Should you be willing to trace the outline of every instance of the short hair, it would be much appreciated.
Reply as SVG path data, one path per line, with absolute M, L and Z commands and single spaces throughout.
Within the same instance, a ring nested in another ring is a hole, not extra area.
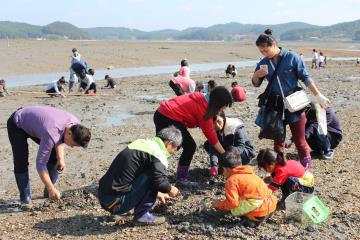
M 235 81 L 236 82 L 232 82 L 231 86 L 233 87 L 238 85 L 239 84 Z
M 217 86 L 217 82 L 216 84 L 215 80 L 209 80 L 208 82 L 208 86 L 213 89 L 214 88 Z
M 228 149 L 223 155 L 222 153 L 219 163 L 221 167 L 231 168 L 229 169 L 231 169 L 242 165 L 242 161 L 241 156 L 239 150 L 235 147 L 232 146 L 228 148 Z
M 87 72 L 91 75 L 94 75 L 95 73 L 94 69 L 90 68 L 89 68 Z
M 108 79 L 109 77 L 109 75 L 105 75 L 105 79 Z
M 63 75 L 58 81 L 59 83 L 64 84 L 66 83 L 65 77 Z
M 188 62 L 187 59 L 183 59 L 182 61 L 181 59 L 181 66 L 183 67 L 184 66 L 188 66 Z
M 72 50 L 73 54 L 75 52 L 77 52 L 77 50 L 78 49 L 74 48 Z
M 91 138 L 91 134 L 90 130 L 86 127 L 80 124 L 75 124 L 70 127 L 70 131 L 72 132 L 72 137 L 73 141 L 80 145 L 81 147 L 86 148 Z
M 158 132 L 156 136 L 163 140 L 164 141 L 170 141 L 172 142 L 174 147 L 179 147 L 183 144 L 182 143 L 183 140 L 181 131 L 177 128 L 175 126 L 171 125 L 171 126 L 164 128 Z

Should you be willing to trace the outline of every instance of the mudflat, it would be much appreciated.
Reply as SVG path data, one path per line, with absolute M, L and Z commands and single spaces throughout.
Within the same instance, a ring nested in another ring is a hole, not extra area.
M 357 175 L 360 171 L 360 121 L 360 68 L 355 67 L 354 61 L 335 62 L 330 60 L 324 70 L 309 70 L 315 82 L 324 95 L 329 97 L 333 108 L 339 116 L 344 134 L 344 139 L 336 150 L 334 160 L 314 160 L 315 192 L 331 210 L 331 215 L 328 221 L 321 225 L 306 226 L 286 219 L 284 211 L 277 211 L 269 221 L 255 229 L 242 228 L 238 222 L 224 213 L 208 208 L 210 201 L 224 197 L 224 178 L 220 177 L 215 183 L 209 181 L 209 158 L 202 146 L 205 139 L 199 128 L 190 130 L 197 144 L 197 149 L 191 165 L 190 178 L 200 184 L 190 189 L 181 188 L 182 196 L 165 206 L 158 203 L 154 208 L 153 213 L 167 217 L 167 224 L 154 227 L 139 227 L 132 224 L 132 217 L 113 217 L 101 208 L 96 197 L 98 182 L 110 165 L 115 156 L 133 140 L 153 136 L 155 132 L 152 117 L 161 100 L 175 96 L 168 85 L 170 75 L 166 74 L 116 79 L 118 87 L 114 90 L 100 89 L 98 96 L 85 96 L 72 94 L 65 98 L 50 98 L 44 93 L 44 86 L 19 87 L 10 90 L 11 95 L 0 99 L 0 150 L 1 154 L 0 169 L 0 239 L 7 239 L 207 239 L 211 238 L 220 239 L 236 238 L 241 239 L 357 239 L 360 231 L 360 179 Z M 60 175 L 57 186 L 62 193 L 62 201 L 56 202 L 42 198 L 43 185 L 40 181 L 35 168 L 35 161 L 38 145 L 29 140 L 31 186 L 33 197 L 33 208 L 29 211 L 22 211 L 17 204 L 18 192 L 13 174 L 12 151 L 7 135 L 6 122 L 11 113 L 20 107 L 33 105 L 47 105 L 57 107 L 73 113 L 92 131 L 92 139 L 87 150 L 66 148 L 66 159 L 67 169 Z M 155 43 L 149 48 L 156 57 L 150 58 L 151 54 L 141 57 L 141 51 L 147 43 L 124 43 L 137 46 L 128 52 L 129 56 L 139 57 L 137 64 L 176 64 L 182 57 L 186 57 L 192 62 L 237 60 L 248 57 L 256 59 L 259 54 L 254 46 L 246 46 L 248 55 L 242 53 L 235 42 L 223 48 L 217 46 L 226 43 L 195 43 L 186 56 L 179 54 L 191 43 Z M 192 74 L 191 77 L 197 81 L 215 79 L 218 84 L 230 88 L 231 82 L 235 80 L 248 91 L 246 102 L 236 103 L 228 110 L 226 114 L 240 117 L 244 122 L 248 135 L 255 142 L 257 150 L 272 146 L 271 141 L 258 140 L 259 129 L 254 122 L 258 110 L 256 97 L 263 91 L 265 86 L 258 88 L 252 86 L 250 80 L 254 68 L 241 68 L 236 79 L 224 78 L 224 69 Z M 53 42 L 55 51 L 51 53 L 50 43 L 44 52 L 45 56 L 56 55 L 63 49 L 62 60 L 56 66 L 56 57 L 49 58 L 38 71 L 45 72 L 49 69 L 55 71 L 68 67 L 68 53 L 76 43 Z M 80 42 L 79 51 L 85 56 L 91 56 L 91 52 L 99 42 Z M 179 153 L 169 158 L 169 180 L 174 182 Z M 94 58 L 94 65 L 100 68 L 109 64 L 115 65 L 111 58 Z M 102 46 L 109 54 L 116 53 L 116 47 Z M 27 49 L 19 42 L 25 52 L 33 52 L 35 56 L 36 50 Z M 8 73 L 26 73 L 14 68 Z M 342 51 L 338 56 L 354 56 Z M 254 167 L 260 176 L 265 176 L 264 172 Z M 308 51 L 304 54 L 310 56 L 312 47 L 307 46 Z M 99 87 L 105 85 L 105 81 L 96 81 Z M 287 153 L 297 154 L 293 146 Z M 165 53 L 175 48 L 180 52 Z M 4 63 L 4 53 L 1 49 L 1 59 Z M 211 51 L 217 51 L 219 55 L 212 56 Z M 34 41 L 25 42 L 29 44 L 41 44 Z M 231 52 L 240 54 L 240 57 L 232 56 Z M 113 45 L 120 47 L 123 43 L 119 42 Z M 211 53 L 201 53 L 205 48 Z M 135 66 L 129 59 L 128 66 Z M 41 54 L 37 53 L 35 57 L 40 59 Z M 7 58 L 14 60 L 13 55 Z M 306 48 L 300 45 L 300 50 Z M 134 55 L 129 52 L 139 52 Z

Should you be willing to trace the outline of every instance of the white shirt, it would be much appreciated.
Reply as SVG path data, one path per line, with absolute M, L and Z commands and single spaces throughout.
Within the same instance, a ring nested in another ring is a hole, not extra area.
M 54 89 L 56 93 L 60 94 L 60 90 L 59 92 L 57 81 L 54 82 L 50 83 L 49 83 L 47 87 L 47 90 L 49 90 L 53 88 L 54 88 Z
M 75 52 L 71 57 L 71 64 L 73 64 L 80 61 L 81 59 L 81 55 L 77 52 Z
M 320 63 L 323 63 L 325 59 L 325 57 L 320 55 L 318 59 Z
M 317 52 L 313 52 L 313 60 L 318 60 L 319 56 Z
M 93 75 L 86 74 L 86 77 L 83 79 L 81 81 L 87 84 L 87 88 L 86 86 L 85 91 L 87 91 L 90 87 L 90 86 L 94 81 L 93 77 L 91 76 Z

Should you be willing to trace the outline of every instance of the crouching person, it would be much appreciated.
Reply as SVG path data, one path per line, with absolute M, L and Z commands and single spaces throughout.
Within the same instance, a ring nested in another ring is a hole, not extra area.
M 167 157 L 178 150 L 182 142 L 182 136 L 180 130 L 172 126 L 160 130 L 156 137 L 148 139 L 140 139 L 136 140 L 130 144 L 122 151 L 118 155 L 114 160 L 105 175 L 100 179 L 98 193 L 100 203 L 103 208 L 113 214 L 123 214 L 134 208 L 134 222 L 141 225 L 155 225 L 165 223 L 165 217 L 157 217 L 149 212 L 158 198 L 163 204 L 171 198 L 176 197 L 180 191 L 175 187 L 170 185 L 166 175 L 166 170 L 168 166 Z
M 233 216 L 240 217 L 241 219 L 240 223 L 247 227 L 257 227 L 262 222 L 271 216 L 272 213 L 276 210 L 277 198 L 273 196 L 271 191 L 260 177 L 258 177 L 250 166 L 242 166 L 242 163 L 240 155 L 237 149 L 232 147 L 227 151 L 225 152 L 220 160 L 220 164 L 223 168 L 224 174 L 227 179 L 225 185 L 225 193 L 226 199 L 212 202 L 212 207 L 226 211 L 230 211 Z

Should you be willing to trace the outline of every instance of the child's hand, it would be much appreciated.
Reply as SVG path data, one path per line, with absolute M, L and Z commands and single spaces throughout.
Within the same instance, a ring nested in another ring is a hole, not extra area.
M 220 200 L 215 200 L 217 201 L 213 201 L 211 204 L 211 207 L 214 208 L 218 208 L 218 207 Z

